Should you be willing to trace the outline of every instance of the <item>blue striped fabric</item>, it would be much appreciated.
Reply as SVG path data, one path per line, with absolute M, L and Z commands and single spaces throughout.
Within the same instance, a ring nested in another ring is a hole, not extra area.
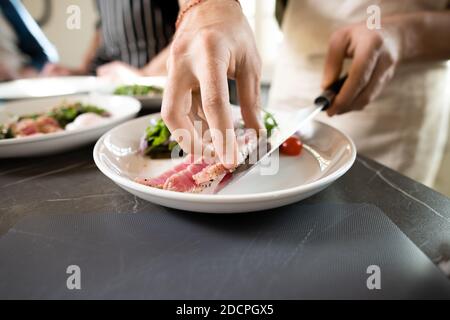
M 40 71 L 47 62 L 57 62 L 59 58 L 56 48 L 49 41 L 40 28 L 20 1 L 21 0 L 0 0 L 0 9 L 5 18 L 15 32 L 18 41 L 17 45 L 21 52 L 22 52 L 30 58 L 29 64 Z

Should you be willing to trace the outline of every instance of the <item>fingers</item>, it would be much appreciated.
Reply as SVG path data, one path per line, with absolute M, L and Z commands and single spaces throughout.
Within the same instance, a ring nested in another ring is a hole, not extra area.
M 260 101 L 260 69 L 259 64 L 255 65 L 252 65 L 242 68 L 236 76 L 236 80 L 239 99 L 242 117 L 247 128 L 253 128 L 257 133 L 264 128 L 261 120 Z
M 112 63 L 109 63 L 99 66 L 96 70 L 97 75 L 102 77 L 108 75 L 108 74 L 112 68 L 110 67 L 114 66 L 114 62 L 110 62 Z
M 342 71 L 343 64 L 346 57 L 347 51 L 350 42 L 350 38 L 345 30 L 339 30 L 333 34 L 330 40 L 329 48 L 327 54 L 325 61 L 325 65 L 323 78 L 322 83 L 322 88 L 324 89 L 328 87 L 335 81 L 338 79 Z
M 119 61 L 115 61 L 110 63 L 105 64 L 97 68 L 96 72 L 99 77 L 105 77 L 109 78 L 113 80 L 132 81 L 140 75 L 139 70 L 125 63 Z
M 392 77 L 394 73 L 394 69 L 393 65 L 389 63 L 389 60 L 381 58 L 379 58 L 370 80 L 368 84 L 361 92 L 352 104 L 352 110 L 361 110 L 368 104 L 374 100 L 380 93 L 384 86 Z
M 204 58 L 205 61 L 199 70 L 198 78 L 200 83 L 201 96 L 204 114 L 208 123 L 215 151 L 223 165 L 228 168 L 234 168 L 237 164 L 237 144 L 235 136 L 228 90 L 227 75 L 228 66 L 223 61 L 209 58 Z
M 377 51 L 369 45 L 361 45 L 356 48 L 348 77 L 339 93 L 336 97 L 331 107 L 327 111 L 328 115 L 332 116 L 336 114 L 341 114 L 351 107 L 353 102 L 370 80 L 378 59 Z
M 40 74 L 42 76 L 48 76 L 53 75 L 56 68 L 56 65 L 51 63 L 47 63 L 41 71 Z
M 203 141 L 211 142 L 208 132 L 209 127 L 207 122 L 206 117 L 203 111 L 202 106 L 200 93 L 197 91 L 193 91 L 191 95 L 191 106 L 189 114 L 189 117 L 194 125 L 194 127 L 200 137 L 202 137 Z
M 67 76 L 71 74 L 70 70 L 67 68 L 63 66 L 57 65 L 58 64 L 47 63 L 44 67 L 40 74 L 42 76 Z
M 202 143 L 201 138 L 195 129 L 194 125 L 189 116 L 191 105 L 191 93 L 190 86 L 173 75 L 169 75 L 166 88 L 164 92 L 161 111 L 161 116 L 174 138 L 185 152 L 196 155 L 201 155 L 202 151 L 201 152 Z
M 0 63 L 0 81 L 4 81 L 12 79 L 15 79 L 17 76 L 17 72 L 13 69 L 15 68 L 11 68 L 7 65 L 2 63 Z

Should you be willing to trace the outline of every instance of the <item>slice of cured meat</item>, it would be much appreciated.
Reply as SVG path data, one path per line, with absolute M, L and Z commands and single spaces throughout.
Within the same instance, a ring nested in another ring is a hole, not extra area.
M 183 162 L 168 170 L 163 173 L 157 177 L 155 178 L 136 178 L 135 181 L 141 184 L 162 189 L 166 181 L 173 175 L 181 171 L 185 170 L 188 166 L 192 164 L 192 161 L 193 157 L 189 156 L 183 161 Z
M 191 164 L 185 169 L 174 174 L 169 178 L 166 181 L 164 185 L 164 189 L 173 191 L 184 192 L 197 192 L 202 190 L 198 190 L 199 185 L 194 181 L 193 176 L 194 175 L 200 172 L 208 166 L 208 163 L 202 160 Z
M 185 161 L 155 178 L 138 178 L 134 181 L 149 186 L 179 192 L 201 192 L 214 193 L 220 188 L 221 182 L 230 179 L 232 170 L 227 169 L 220 163 L 212 163 L 204 159 L 200 159 L 195 161 L 193 156 L 189 156 Z M 242 165 L 257 148 L 258 142 L 258 138 L 250 131 L 246 131 L 237 137 L 239 156 L 239 165 Z

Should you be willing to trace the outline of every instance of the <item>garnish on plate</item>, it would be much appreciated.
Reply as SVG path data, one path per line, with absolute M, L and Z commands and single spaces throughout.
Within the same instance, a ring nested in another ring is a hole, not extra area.
M 19 116 L 12 119 L 8 122 L 0 125 L 0 140 L 4 139 L 17 138 L 41 134 L 45 134 L 57 132 L 66 129 L 76 129 L 85 126 L 90 126 L 103 120 L 103 118 L 108 117 L 109 113 L 105 110 L 96 106 L 79 102 L 71 103 L 63 102 L 58 106 L 47 112 Z M 87 117 L 89 121 L 84 120 L 71 128 L 68 127 L 78 120 L 82 120 L 79 116 Z
M 140 85 L 134 84 L 136 85 L 124 85 L 120 86 L 115 89 L 114 94 L 118 95 L 131 96 L 142 96 L 161 95 L 163 92 L 163 88 L 151 85 Z
M 303 144 L 300 139 L 296 136 L 295 135 L 290 137 L 280 146 L 280 152 L 286 155 L 291 156 L 296 156 L 300 154 L 303 148 Z
M 272 114 L 266 111 L 264 111 L 263 119 L 266 131 L 267 131 L 267 135 L 270 136 L 272 133 L 274 129 L 278 127 L 278 124 L 276 120 Z
M 143 154 L 150 156 L 152 158 L 170 158 L 172 152 L 174 148 L 178 146 L 178 144 L 175 140 L 171 139 L 171 134 L 168 128 L 162 119 L 157 120 L 152 120 L 149 126 L 145 129 L 145 133 L 141 140 L 140 148 Z
M 162 119 L 155 120 L 153 119 L 149 126 L 145 129 L 145 133 L 141 139 L 140 149 L 143 154 L 155 159 L 170 158 L 173 149 L 177 147 L 180 153 L 179 155 L 182 156 L 183 152 L 179 147 L 177 142 L 171 138 L 171 134 L 168 128 Z M 278 124 L 272 114 L 266 111 L 264 111 L 263 120 L 264 124 L 269 137 Z M 244 129 L 244 124 L 240 118 L 235 125 L 236 129 Z

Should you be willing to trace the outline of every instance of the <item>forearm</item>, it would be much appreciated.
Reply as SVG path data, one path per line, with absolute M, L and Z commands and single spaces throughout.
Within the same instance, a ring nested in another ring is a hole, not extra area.
M 400 61 L 437 60 L 443 60 L 450 59 L 450 41 L 447 40 L 450 38 L 450 11 L 445 11 L 441 12 L 421 12 L 394 16 L 386 18 L 383 22 L 383 28 L 385 25 L 387 30 L 393 30 L 397 35 L 399 39 L 400 49 Z
M 141 69 L 141 71 L 142 75 L 147 76 L 160 76 L 167 75 L 167 70 L 166 65 L 170 50 L 170 44 L 165 48 L 157 55 L 145 66 Z
M 100 29 L 97 29 L 92 39 L 88 49 L 79 68 L 80 73 L 87 73 L 90 66 L 97 53 L 97 51 L 101 44 L 101 33 Z

